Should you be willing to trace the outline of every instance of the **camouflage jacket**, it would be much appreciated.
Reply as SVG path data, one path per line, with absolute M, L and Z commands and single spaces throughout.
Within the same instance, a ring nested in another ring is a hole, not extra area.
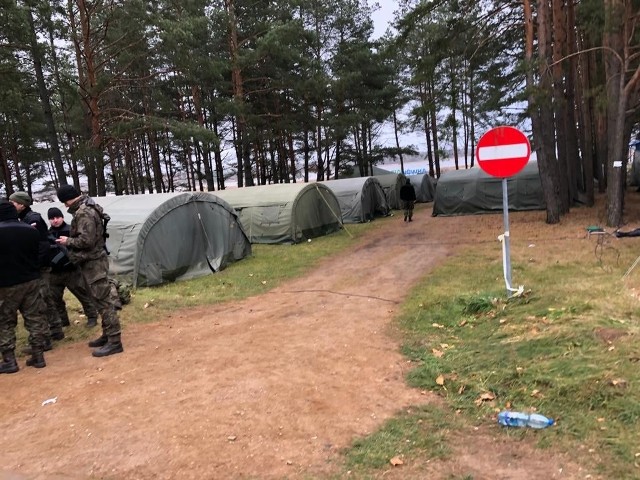
M 71 261 L 75 264 L 79 265 L 89 260 L 94 260 L 107 255 L 105 247 L 103 220 L 103 216 L 107 216 L 103 211 L 102 207 L 95 203 L 93 199 L 83 194 L 77 201 L 68 208 L 68 212 L 73 216 L 70 229 L 70 235 L 67 241 L 68 254 Z

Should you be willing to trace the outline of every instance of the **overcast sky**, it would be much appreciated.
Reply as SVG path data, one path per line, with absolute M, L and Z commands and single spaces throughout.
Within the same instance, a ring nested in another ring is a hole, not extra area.
M 393 20 L 393 11 L 397 8 L 397 4 L 395 0 L 379 0 L 380 9 L 373 13 L 374 29 L 374 38 L 379 38 L 384 34 L 388 26 L 389 22 Z

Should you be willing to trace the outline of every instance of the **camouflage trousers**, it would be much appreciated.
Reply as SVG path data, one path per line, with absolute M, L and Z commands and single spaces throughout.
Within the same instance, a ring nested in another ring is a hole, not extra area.
M 28 341 L 32 349 L 42 351 L 49 336 L 49 327 L 46 315 L 46 304 L 42 294 L 41 279 L 37 279 L 10 287 L 0 287 L 0 352 L 15 352 L 16 342 L 17 312 L 20 311 L 24 320 L 24 325 L 29 334 Z
M 407 219 L 410 220 L 412 219 L 415 202 L 413 201 L 403 201 L 404 218 L 406 222 Z
M 50 290 L 50 268 L 43 268 L 41 271 L 40 285 L 43 298 L 46 304 L 46 315 L 49 326 L 49 329 L 51 334 L 63 332 L 62 321 L 59 315 Z
M 89 260 L 80 265 L 80 270 L 87 284 L 94 303 L 101 317 L 103 334 L 107 336 L 120 335 L 121 329 L 116 307 L 119 303 L 116 290 L 112 288 L 112 285 L 108 278 L 108 257 L 103 257 L 96 260 Z
M 66 304 L 64 298 L 64 291 L 66 287 L 79 301 L 88 320 L 94 319 L 97 320 L 98 316 L 98 312 L 93 302 L 89 289 L 83 277 L 78 269 L 68 271 L 51 273 L 49 280 L 49 287 L 51 296 L 57 312 L 61 320 L 62 325 L 69 325 L 69 319 Z

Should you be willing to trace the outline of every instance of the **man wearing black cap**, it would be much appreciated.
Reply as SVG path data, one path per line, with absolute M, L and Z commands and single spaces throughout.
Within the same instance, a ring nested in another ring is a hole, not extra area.
M 98 312 L 94 304 L 87 285 L 77 266 L 70 262 L 66 248 L 59 245 L 60 251 L 52 260 L 51 265 L 52 269 L 50 279 L 50 292 L 63 327 L 70 324 L 63 291 L 68 288 L 81 304 L 87 319 L 87 327 L 92 328 L 97 325 Z M 56 207 L 52 207 L 47 212 L 50 225 L 49 234 L 54 240 L 61 237 L 70 235 L 70 227 L 65 221 L 62 211 Z
M 41 271 L 40 281 L 43 296 L 47 305 L 47 316 L 50 332 L 47 350 L 51 350 L 51 340 L 62 340 L 64 337 L 64 333 L 61 320 L 56 310 L 50 290 L 50 274 L 51 270 L 50 263 L 51 244 L 48 237 L 48 231 L 47 226 L 41 215 L 31 209 L 32 199 L 26 192 L 19 191 L 10 195 L 9 200 L 15 207 L 18 212 L 19 220 L 26 224 L 30 225 L 36 229 L 40 236 L 39 260 Z
M 2 355 L 2 363 L 0 363 L 0 373 L 16 373 L 19 369 L 15 356 L 17 316 L 18 309 L 23 317 L 25 327 L 29 333 L 29 343 L 31 347 L 31 358 L 27 360 L 27 366 L 42 368 L 46 366 L 43 352 L 49 331 L 45 314 L 46 306 L 40 288 L 40 271 L 38 257 L 40 236 L 34 228 L 18 220 L 18 213 L 13 204 L 5 200 L 0 200 L 0 351 Z
M 68 185 L 59 188 L 57 192 L 58 199 L 68 208 L 68 212 L 73 216 L 69 236 L 61 236 L 56 242 L 67 247 L 70 260 L 79 267 L 89 289 L 102 320 L 102 336 L 88 343 L 90 347 L 99 347 L 92 352 L 92 356 L 101 357 L 123 352 L 123 347 L 121 341 L 121 329 L 116 307 L 118 299 L 114 295 L 108 277 L 109 264 L 105 247 L 105 226 L 108 217 L 92 198 L 81 194 L 75 187 Z

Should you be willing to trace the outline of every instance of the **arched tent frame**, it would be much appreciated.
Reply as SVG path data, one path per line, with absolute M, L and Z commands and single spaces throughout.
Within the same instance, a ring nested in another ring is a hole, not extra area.
M 321 183 L 290 183 L 288 184 L 274 184 L 223 190 L 215 192 L 236 210 L 251 243 L 279 244 L 284 243 L 297 243 L 337 231 L 342 228 L 342 223 L 339 202 L 331 190 Z
M 135 286 L 152 286 L 172 281 L 189 279 L 213 273 L 224 268 L 230 263 L 251 254 L 251 246 L 235 212 L 225 201 L 214 195 L 202 192 L 175 193 L 99 197 L 93 198 L 111 218 L 108 227 L 107 247 L 110 253 L 110 274 L 130 282 Z M 48 209 L 54 205 L 65 213 L 65 220 L 70 224 L 71 218 L 65 206 L 57 202 L 36 204 L 33 208 L 46 218 Z
M 402 209 L 402 203 L 400 199 L 400 190 L 406 183 L 406 177 L 402 174 L 391 173 L 387 174 L 377 175 L 374 176 L 380 183 L 385 193 L 389 207 L 396 210 Z
M 427 174 L 419 174 L 417 175 L 408 175 L 407 177 L 411 182 L 414 187 L 416 194 L 416 201 L 423 203 L 433 202 L 435 195 L 435 181 Z
M 343 223 L 361 223 L 373 220 L 376 217 L 384 216 L 388 215 L 390 211 L 384 191 L 378 179 L 371 177 L 355 177 L 333 180 L 323 181 L 322 184 L 330 188 L 337 198 L 340 205 L 341 215 Z

